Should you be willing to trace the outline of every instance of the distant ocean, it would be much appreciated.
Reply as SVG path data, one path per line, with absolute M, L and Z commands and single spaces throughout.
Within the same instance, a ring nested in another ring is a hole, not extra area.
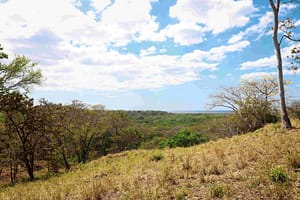
M 179 113 L 186 114 L 229 114 L 233 112 L 229 110 L 182 110 L 178 111 L 167 111 L 171 113 L 176 113 L 181 114 Z

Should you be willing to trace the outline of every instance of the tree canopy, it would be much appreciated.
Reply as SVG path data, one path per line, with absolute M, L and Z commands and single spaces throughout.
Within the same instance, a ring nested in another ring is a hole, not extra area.
M 11 62 L 2 62 L 2 60 L 7 59 L 8 59 L 8 55 L 7 54 L 3 52 L 3 49 L 0 44 L 0 94 L 5 94 L 14 91 L 18 91 L 24 93 L 28 93 L 32 87 L 33 85 L 40 84 L 42 79 L 42 75 L 41 70 L 36 68 L 37 64 L 37 63 L 33 62 L 28 58 L 25 56 L 20 55 L 15 57 Z

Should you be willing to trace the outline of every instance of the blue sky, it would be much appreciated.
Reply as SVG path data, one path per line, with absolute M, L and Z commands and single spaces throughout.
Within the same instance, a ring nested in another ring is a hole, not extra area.
M 0 42 L 9 55 L 24 54 L 39 64 L 45 79 L 42 85 L 34 88 L 30 95 L 36 99 L 45 98 L 52 102 L 69 103 L 74 99 L 81 100 L 90 104 L 103 104 L 109 109 L 131 109 L 178 110 L 201 110 L 206 109 L 209 102 L 209 95 L 215 93 L 223 86 L 235 86 L 245 79 L 256 78 L 267 75 L 276 75 L 273 45 L 271 39 L 272 13 L 267 0 L 208 0 L 48 0 L 0 0 Z M 287 93 L 291 99 L 300 99 L 299 91 L 300 85 L 299 72 L 284 70 L 285 78 L 293 82 L 288 88 Z M 299 28 L 295 30 L 295 36 L 300 36 L 300 16 L 299 7 L 291 4 L 286 4 L 281 7 L 281 18 L 291 17 Z M 284 41 L 282 48 L 284 59 L 288 54 L 291 48 L 297 44 Z M 285 58 L 284 65 L 288 64 Z

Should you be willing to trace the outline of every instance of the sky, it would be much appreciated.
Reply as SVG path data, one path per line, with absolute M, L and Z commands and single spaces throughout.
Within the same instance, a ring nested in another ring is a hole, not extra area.
M 271 75 L 275 76 L 277 72 L 271 33 L 272 21 L 272 12 L 267 0 L 129 0 L 0 0 L 0 42 L 12 59 L 16 55 L 24 55 L 28 57 L 34 62 L 38 62 L 44 78 L 41 86 L 34 87 L 30 95 L 35 99 L 45 98 L 51 102 L 67 104 L 76 99 L 89 104 L 103 104 L 108 109 L 177 111 L 184 110 L 208 110 L 209 96 L 219 91 L 221 87 L 238 86 L 242 80 Z M 284 61 L 284 77 L 292 82 L 287 89 L 287 94 L 290 99 L 300 99 L 300 72 L 287 70 L 288 62 L 286 57 L 289 53 L 291 48 L 298 44 L 284 40 L 282 44 L 282 50 Z M 281 5 L 280 19 L 290 17 L 297 27 L 294 31 L 294 37 L 300 36 L 300 5 L 290 4 Z

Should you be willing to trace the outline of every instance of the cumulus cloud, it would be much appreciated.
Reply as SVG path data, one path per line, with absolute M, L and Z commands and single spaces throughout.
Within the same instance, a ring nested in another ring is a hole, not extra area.
M 151 55 L 159 50 L 153 46 L 141 52 L 140 57 L 133 54 L 122 54 L 117 51 L 108 51 L 95 48 L 83 47 L 76 48 L 69 46 L 73 49 L 69 51 L 72 59 L 62 60 L 57 64 L 44 67 L 43 72 L 47 78 L 47 80 L 42 88 L 49 90 L 61 89 L 68 90 L 72 90 L 89 89 L 107 91 L 111 90 L 138 89 L 152 89 L 166 86 L 182 84 L 191 81 L 200 79 L 199 72 L 206 70 L 213 71 L 217 69 L 217 65 L 224 59 L 226 54 L 232 52 L 238 51 L 250 44 L 246 41 L 242 41 L 234 45 L 222 46 L 213 48 L 206 52 L 198 50 L 182 55 Z M 214 76 L 209 77 L 214 79 Z
M 206 51 L 199 50 L 195 50 L 191 53 L 189 53 L 183 56 L 183 60 L 198 61 L 198 62 L 211 61 L 220 61 L 226 57 L 226 54 L 234 52 L 242 51 L 245 48 L 251 44 L 247 41 L 241 41 L 237 43 L 230 45 L 224 45 L 217 47 L 211 48 L 210 50 Z
M 275 67 L 276 60 L 275 56 L 269 56 L 271 57 L 266 57 L 258 59 L 259 60 L 252 61 L 248 61 L 241 64 L 241 68 L 239 69 L 243 70 L 247 70 L 259 68 L 270 67 Z
M 200 6 L 194 6 L 200 3 L 196 0 L 178 0 L 176 5 L 170 8 L 170 16 L 177 19 L 181 22 L 187 22 L 197 24 L 203 24 L 210 30 L 215 34 L 217 34 L 234 27 L 240 27 L 244 26 L 249 22 L 251 14 L 257 10 L 253 5 L 252 1 L 245 1 L 223 0 L 218 0 L 202 1 Z
M 183 22 L 181 23 L 167 26 L 161 33 L 170 38 L 173 38 L 175 43 L 177 43 L 181 45 L 185 45 L 198 44 L 203 42 L 204 40 L 205 33 L 207 30 L 193 23 L 187 22 Z

